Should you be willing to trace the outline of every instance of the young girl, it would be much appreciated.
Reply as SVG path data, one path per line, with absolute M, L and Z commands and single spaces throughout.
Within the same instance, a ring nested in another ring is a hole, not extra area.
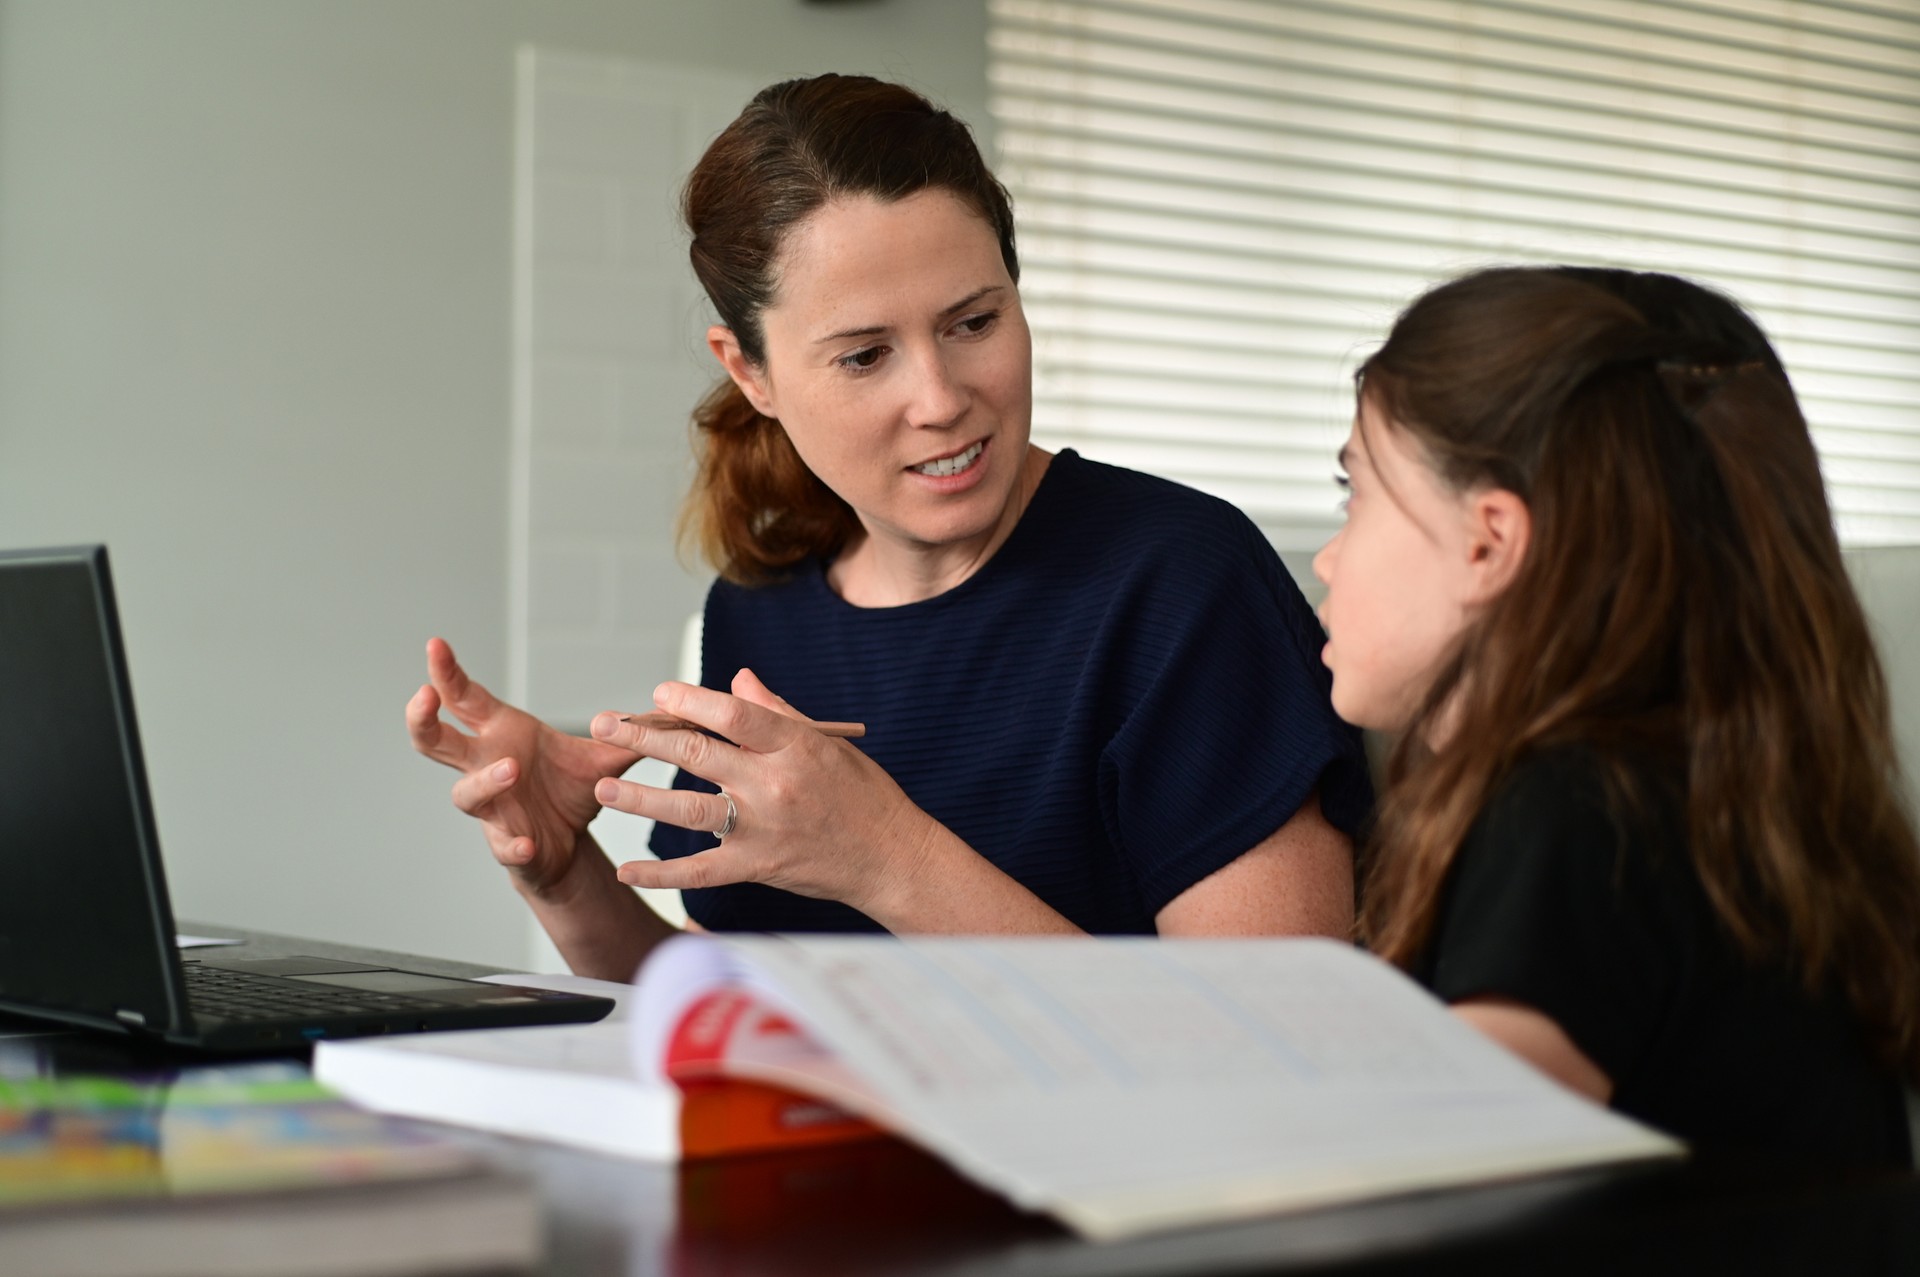
M 1360 372 L 1357 421 L 1341 456 L 1350 491 L 1346 525 L 1318 555 L 1335 709 L 1350 722 L 1399 734 L 1367 864 L 1359 927 L 1371 947 L 1412 972 L 1474 1024 L 1570 1087 L 1707 1148 L 1759 1149 L 1901 1165 L 1910 1159 L 1900 1083 L 1920 1066 L 1920 850 L 1903 807 L 1882 674 L 1839 554 L 1814 448 L 1779 360 L 1753 321 L 1728 300 L 1672 276 L 1566 269 L 1497 269 L 1445 284 L 1414 302 Z

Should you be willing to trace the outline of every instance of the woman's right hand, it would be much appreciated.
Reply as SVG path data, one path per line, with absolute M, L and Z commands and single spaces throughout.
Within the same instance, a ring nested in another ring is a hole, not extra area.
M 567 876 L 577 842 L 602 809 L 593 789 L 601 778 L 622 775 L 639 757 L 634 752 L 596 740 L 567 735 L 520 709 L 502 702 L 465 674 L 446 641 L 434 637 L 427 645 L 429 681 L 409 700 L 405 715 L 415 751 L 462 773 L 451 792 L 455 806 L 480 820 L 494 858 L 511 871 L 522 892 L 544 898 Z M 469 736 L 439 719 L 443 707 L 473 733 Z

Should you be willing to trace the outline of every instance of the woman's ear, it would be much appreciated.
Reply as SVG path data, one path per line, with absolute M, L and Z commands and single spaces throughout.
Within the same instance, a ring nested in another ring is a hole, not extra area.
M 712 325 L 707 332 L 707 344 L 730 378 L 742 392 L 756 411 L 767 417 L 777 419 L 765 370 L 754 364 L 745 354 L 732 330 L 724 325 Z
M 1511 491 L 1497 488 L 1486 488 L 1474 493 L 1469 500 L 1469 544 L 1470 604 L 1484 603 L 1501 594 L 1518 574 L 1529 548 L 1531 532 L 1531 512 L 1523 499 Z

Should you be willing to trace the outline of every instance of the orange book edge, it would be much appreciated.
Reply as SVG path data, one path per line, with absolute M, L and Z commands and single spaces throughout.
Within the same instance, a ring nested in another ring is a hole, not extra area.
M 670 1036 L 664 1072 L 681 1089 L 680 1141 L 683 1160 L 892 1137 L 889 1131 L 816 1097 L 759 1082 L 729 1078 L 724 1071 L 728 1046 L 739 1035 L 800 1035 L 797 1027 L 738 989 L 722 989 L 700 997 L 688 1007 Z

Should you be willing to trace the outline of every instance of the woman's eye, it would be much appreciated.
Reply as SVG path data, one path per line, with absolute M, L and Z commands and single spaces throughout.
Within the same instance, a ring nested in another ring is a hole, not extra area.
M 1343 513 L 1348 510 L 1352 497 L 1352 488 L 1351 479 L 1345 474 L 1336 473 L 1332 478 L 1342 494 L 1336 508 Z
M 953 330 L 956 334 L 964 336 L 978 336 L 988 331 L 999 317 L 998 312 L 987 312 L 966 317 L 955 324 Z
M 862 349 L 840 357 L 835 362 L 845 370 L 857 372 L 869 370 L 877 364 L 884 348 L 879 346 L 875 346 Z

